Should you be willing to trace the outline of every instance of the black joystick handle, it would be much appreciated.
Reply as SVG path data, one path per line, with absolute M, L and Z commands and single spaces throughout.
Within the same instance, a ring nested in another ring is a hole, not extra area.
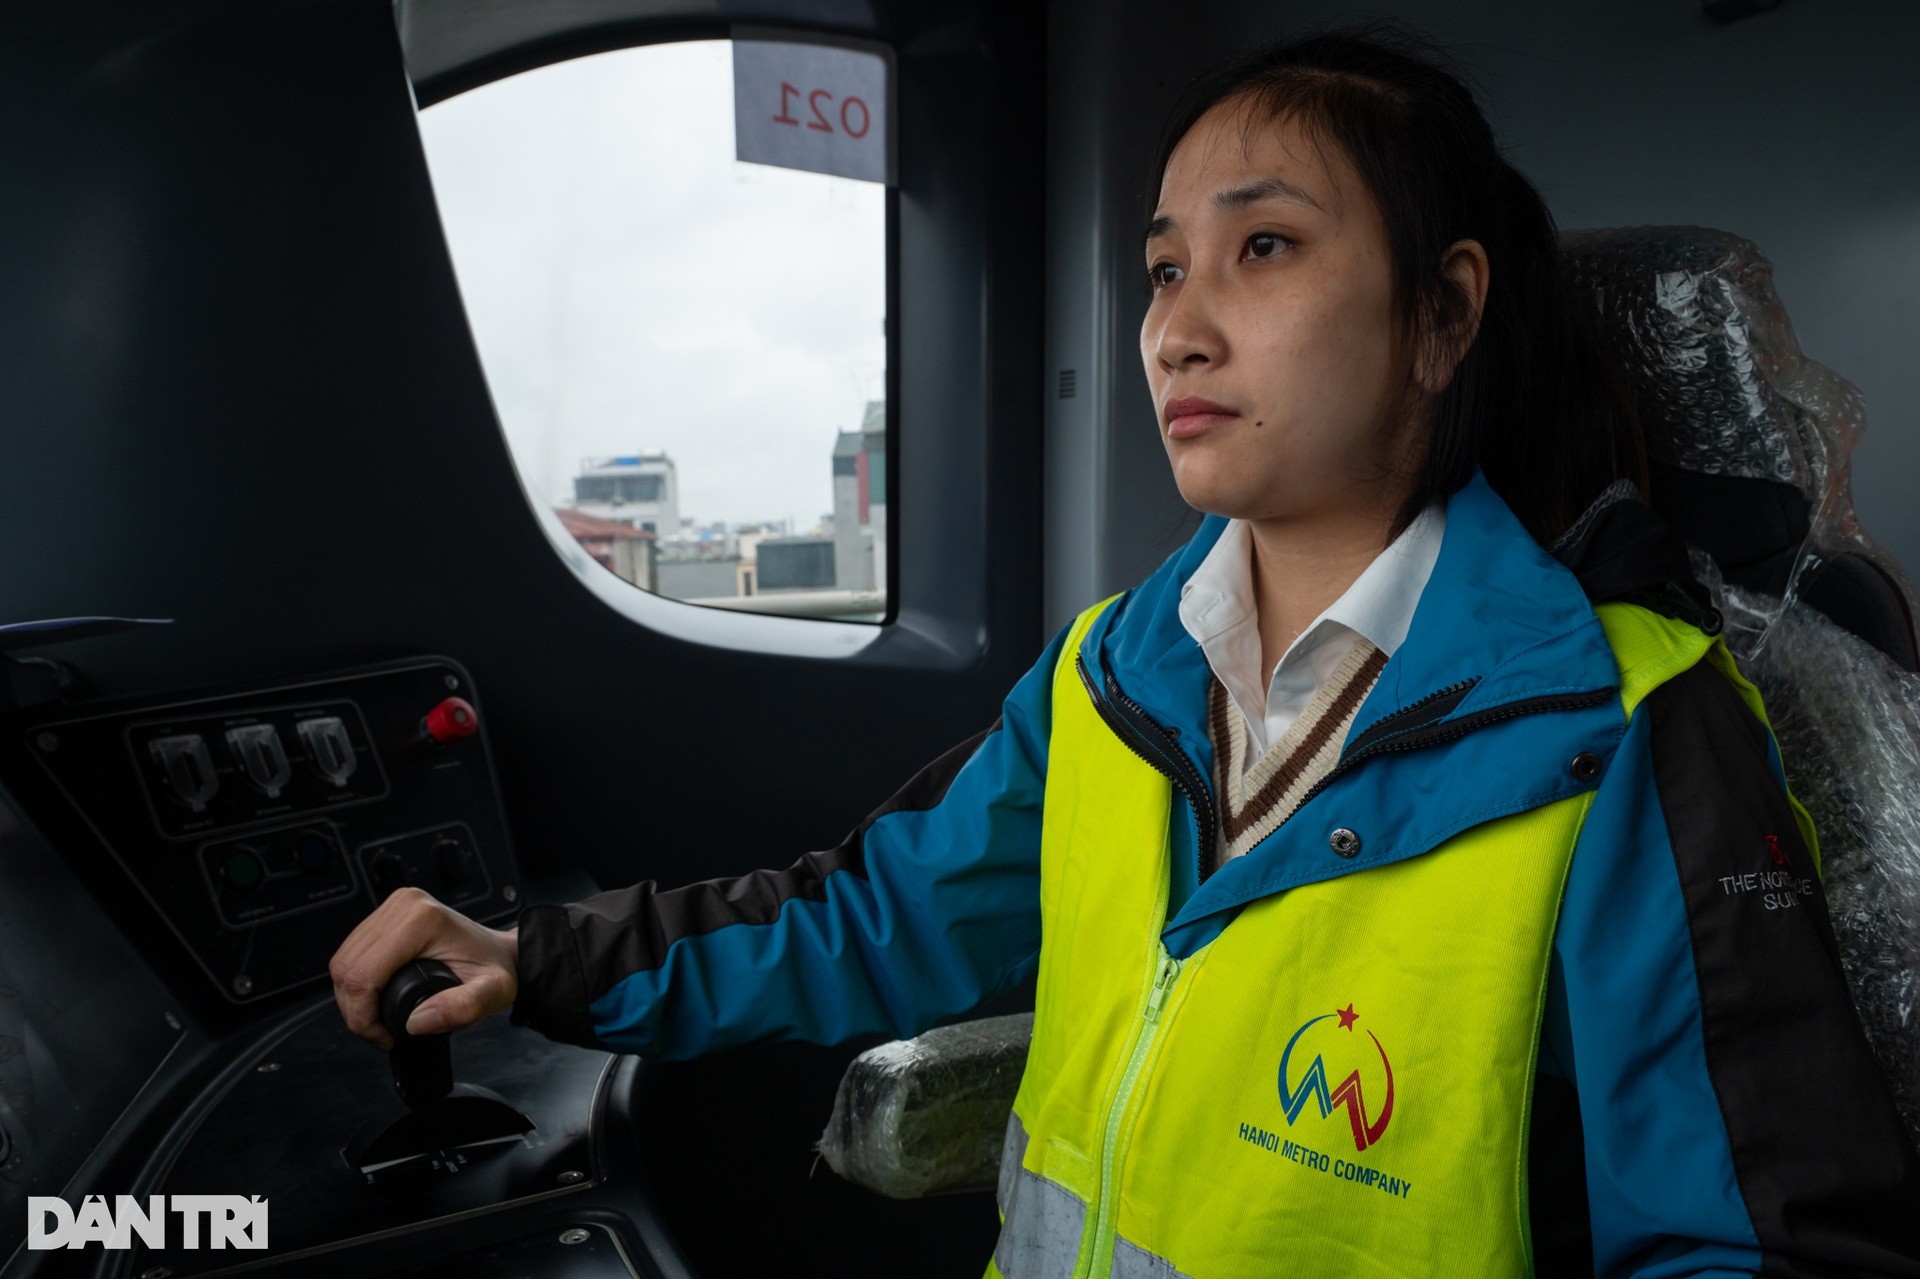
M 407 1018 L 429 997 L 462 984 L 447 965 L 431 959 L 416 959 L 402 966 L 389 980 L 380 999 L 381 1021 L 393 1038 L 390 1060 L 396 1091 L 407 1109 L 395 1115 L 390 1106 L 371 1118 L 341 1152 L 348 1165 L 370 1176 L 387 1167 L 455 1149 L 485 1146 L 496 1149 L 537 1129 L 533 1120 L 493 1091 L 471 1083 L 453 1083 L 449 1034 L 408 1035 Z
M 396 1091 L 410 1109 L 418 1109 L 446 1097 L 453 1087 L 449 1034 L 442 1033 L 417 1036 L 407 1033 L 406 1024 L 413 1011 L 430 996 L 462 984 L 444 962 L 428 959 L 415 959 L 402 966 L 388 981 L 380 1000 L 381 1021 L 393 1039 L 390 1060 Z

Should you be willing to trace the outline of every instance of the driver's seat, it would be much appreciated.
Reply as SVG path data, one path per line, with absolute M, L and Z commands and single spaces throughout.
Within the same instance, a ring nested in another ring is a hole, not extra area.
M 1911 1130 L 1920 1131 L 1920 764 L 1920 659 L 1915 636 L 1916 592 L 1905 571 L 1859 527 L 1852 504 L 1849 460 L 1866 427 L 1858 388 L 1803 354 L 1772 283 L 1772 265 L 1753 243 L 1724 232 L 1690 226 L 1571 231 L 1562 237 L 1566 265 L 1634 389 L 1651 464 L 1652 503 L 1682 534 L 1725 622 L 1728 646 L 1765 698 L 1791 789 L 1813 816 L 1822 854 L 1822 877 L 1856 1008 Z

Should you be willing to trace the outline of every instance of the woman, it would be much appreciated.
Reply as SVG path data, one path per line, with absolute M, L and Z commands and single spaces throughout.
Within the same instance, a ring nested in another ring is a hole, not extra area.
M 1329 35 L 1267 50 L 1196 86 L 1173 118 L 1144 247 L 1151 290 L 1141 354 L 1179 491 L 1209 517 L 1191 543 L 1137 588 L 1082 613 L 1011 693 L 996 726 L 935 762 L 835 849 L 773 871 L 662 892 L 649 882 L 567 906 L 527 908 L 512 932 L 490 931 L 410 890 L 393 895 L 344 943 L 332 969 L 347 1024 L 379 1042 L 374 996 L 394 968 L 415 954 L 445 960 L 466 982 L 420 1008 L 413 1029 L 449 1030 L 502 1010 L 558 1039 L 674 1058 L 775 1035 L 829 1041 L 953 1020 L 1038 973 L 1033 1047 L 1008 1134 L 994 1272 L 1007 1276 L 1516 1275 L 1559 1265 L 1531 1237 L 1528 1183 L 1548 1176 L 1528 1139 L 1535 1106 L 1576 1091 L 1594 1264 L 1603 1275 L 1920 1274 L 1915 1158 L 1854 1018 L 1825 917 L 1811 829 L 1786 793 L 1758 699 L 1727 656 L 1679 545 L 1623 481 L 1645 484 L 1634 429 L 1558 283 L 1553 225 L 1537 193 L 1503 161 L 1468 91 L 1426 60 L 1367 38 Z M 1796 909 L 1769 911 L 1731 883 L 1785 869 Z

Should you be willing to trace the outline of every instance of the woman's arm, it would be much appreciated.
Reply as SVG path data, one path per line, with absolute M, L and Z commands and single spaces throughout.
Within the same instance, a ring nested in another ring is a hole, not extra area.
M 1066 635 L 1064 630 L 1008 696 L 997 724 L 935 760 L 835 848 L 806 855 L 788 867 L 665 890 L 648 881 L 566 905 L 529 907 L 519 916 L 519 989 L 511 1019 L 560 1040 L 675 1059 L 757 1040 L 788 1038 L 830 1043 L 877 1030 L 907 1036 L 964 1014 L 1015 985 L 1034 969 L 1039 945 L 1039 848 L 1053 671 Z
M 1725 675 L 1705 661 L 1656 690 L 1638 707 L 1592 808 L 1573 861 L 1556 943 L 1545 1047 L 1578 1088 L 1597 1275 L 1642 1278 L 1718 1275 L 1920 1275 L 1920 1164 L 1852 1008 L 1814 860 L 1788 799 L 1772 738 Z

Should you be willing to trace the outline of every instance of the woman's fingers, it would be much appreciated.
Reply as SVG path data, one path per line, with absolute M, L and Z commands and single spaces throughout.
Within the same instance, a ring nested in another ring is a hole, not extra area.
M 453 928 L 448 918 L 467 921 L 416 887 L 398 888 L 350 934 L 337 950 L 329 965 L 336 1003 L 350 1032 L 388 1049 L 393 1039 L 379 1021 L 379 998 L 387 982 L 402 965 L 433 948 L 456 950 L 462 959 L 469 957 L 458 947 L 437 946 Z
M 407 1023 L 407 1033 L 416 1035 L 450 1032 L 468 1027 L 489 1016 L 505 1011 L 513 1003 L 513 984 L 510 977 L 499 967 L 486 967 L 462 976 L 462 985 L 436 994 L 424 1001 L 414 1010 Z

